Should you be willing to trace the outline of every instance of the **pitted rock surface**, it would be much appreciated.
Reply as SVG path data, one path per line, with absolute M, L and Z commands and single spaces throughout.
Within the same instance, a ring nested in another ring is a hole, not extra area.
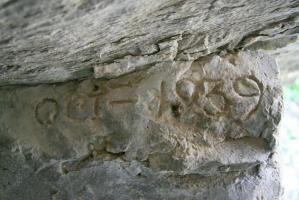
M 0 0 L 0 200 L 44 200 L 153 199 L 254 200 L 278 200 L 281 194 L 278 163 L 276 159 L 277 133 L 282 107 L 282 94 L 277 67 L 274 58 L 268 56 L 260 49 L 276 51 L 278 63 L 289 63 L 282 60 L 285 54 L 297 58 L 295 48 L 290 52 L 283 49 L 276 50 L 298 40 L 299 29 L 299 0 L 293 0 L 78 0 Z M 295 66 L 290 64 L 283 72 Z
M 1 141 L 6 141 L 1 152 L 1 166 L 9 171 L 19 164 L 16 171 L 25 170 L 19 175 L 13 175 L 5 171 L 0 182 L 2 186 L 0 193 L 4 199 L 32 199 L 35 191 L 39 190 L 42 199 L 94 199 L 239 199 L 278 198 L 280 190 L 278 171 L 272 157 L 272 152 L 276 142 L 276 131 L 280 118 L 282 103 L 282 94 L 278 79 L 277 67 L 273 59 L 262 53 L 248 51 L 235 54 L 227 54 L 223 56 L 212 56 L 200 61 L 187 61 L 165 62 L 144 70 L 109 80 L 93 79 L 58 84 L 31 86 L 15 86 L 3 87 L 0 91 L 1 108 L 0 113 Z M 31 188 L 24 198 L 21 194 L 28 190 L 27 186 Z M 12 156 L 6 157 L 9 150 Z M 13 182 L 18 177 L 19 182 Z

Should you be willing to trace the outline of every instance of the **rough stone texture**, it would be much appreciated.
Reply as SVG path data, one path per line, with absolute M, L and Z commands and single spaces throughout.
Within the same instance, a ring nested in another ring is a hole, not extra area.
M 275 145 L 276 128 L 279 121 L 282 101 L 276 63 L 265 54 L 250 51 L 222 56 L 212 56 L 200 61 L 190 62 L 180 61 L 158 64 L 149 69 L 110 80 L 92 79 L 61 84 L 30 86 L 18 86 L 3 87 L 0 92 L 1 108 L 1 141 L 3 141 L 0 161 L 2 169 L 0 194 L 6 199 L 82 199 L 269 199 L 277 199 L 280 192 L 279 174 L 273 156 L 272 150 Z
M 54 0 L 1 0 L 0 7 L 0 199 L 26 200 L 45 199 L 57 200 L 80 199 L 88 200 L 107 199 L 218 199 L 271 200 L 279 199 L 281 189 L 275 151 L 278 125 L 282 106 L 282 94 L 275 60 L 257 49 L 273 50 L 297 40 L 299 0 L 159 0 Z
M 239 49 L 267 47 L 270 41 L 278 46 L 282 46 L 293 40 L 298 31 L 298 0 L 170 0 L 125 0 L 121 1 L 111 0 L 0 0 L 0 67 L 1 71 L 0 84 L 31 84 L 45 82 L 59 82 L 81 78 L 93 77 L 94 66 L 98 77 L 112 77 L 145 67 L 154 63 L 172 60 L 193 60 L 214 53 Z M 106 71 L 108 66 L 114 69 Z

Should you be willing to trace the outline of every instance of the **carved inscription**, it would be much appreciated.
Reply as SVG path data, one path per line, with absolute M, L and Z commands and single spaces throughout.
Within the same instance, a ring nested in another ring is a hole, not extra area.
M 106 105 L 105 101 L 111 105 L 126 105 L 135 104 L 139 100 L 134 96 L 131 98 L 124 98 L 113 100 L 103 100 L 102 96 L 102 93 L 96 94 L 90 94 L 92 95 L 86 94 L 73 94 L 67 97 L 66 104 L 65 103 L 66 109 L 66 116 L 70 119 L 80 121 L 84 121 L 88 119 L 94 119 L 100 117 L 100 110 L 104 104 Z M 39 123 L 44 125 L 48 125 L 53 123 L 57 116 L 59 110 L 57 100 L 50 98 L 46 98 L 37 104 L 35 111 L 36 118 Z
M 236 61 L 237 65 L 232 65 L 225 59 L 219 58 L 206 62 L 210 60 L 195 61 L 191 63 L 179 62 L 161 63 L 161 69 L 154 67 L 145 72 L 136 72 L 110 80 L 88 80 L 62 85 L 49 86 L 50 90 L 42 93 L 52 95 L 37 104 L 35 108 L 36 125 L 43 130 L 42 124 L 51 134 L 55 131 L 62 136 L 52 141 L 56 142 L 62 138 L 70 138 L 72 143 L 80 144 L 79 152 L 84 150 L 87 141 L 92 141 L 97 147 L 114 153 L 125 152 L 128 159 L 135 158 L 139 160 L 149 159 L 151 164 L 155 162 L 155 156 L 160 157 L 163 153 L 163 158 L 179 160 L 198 158 L 202 160 L 213 160 L 208 151 L 224 141 L 228 141 L 245 137 L 265 138 L 272 142 L 271 133 L 276 127 L 280 110 L 279 103 L 279 89 L 271 77 L 275 76 L 257 66 Z M 61 146 L 65 145 L 65 141 L 61 141 Z
M 116 100 L 110 101 L 110 104 L 114 105 L 129 104 L 134 104 L 138 101 L 135 99 L 124 99 L 122 100 Z
M 199 81 L 195 81 L 184 79 L 177 81 L 175 90 L 177 95 L 180 99 L 182 103 L 188 107 L 194 107 L 194 112 L 204 113 L 208 116 L 214 117 L 218 117 L 223 116 L 231 112 L 231 108 L 235 106 L 231 99 L 232 99 L 230 92 L 226 91 L 225 86 L 229 83 L 222 80 L 203 79 Z M 244 77 L 239 77 L 232 81 L 233 89 L 234 92 L 239 95 L 241 101 L 253 100 L 256 98 L 258 99 L 257 103 L 252 102 L 251 105 L 252 108 L 244 114 L 245 118 L 252 114 L 257 108 L 260 102 L 262 91 L 262 85 L 255 77 L 248 76 Z
M 224 82 L 220 80 L 204 80 L 200 83 L 201 91 L 200 93 L 199 91 L 199 96 L 197 101 L 196 102 L 198 106 L 203 105 L 203 110 L 206 115 L 213 116 L 219 116 L 223 115 L 227 112 L 229 105 L 228 101 L 222 87 L 223 87 Z
M 259 96 L 260 94 L 260 89 L 258 83 L 253 79 L 249 77 L 244 77 L 237 79 L 234 83 L 234 89 L 240 96 L 247 97 Z
M 252 108 L 241 118 L 244 120 L 251 116 L 257 109 L 261 102 L 261 101 L 263 94 L 263 86 L 262 84 L 256 77 L 252 76 L 248 76 L 246 77 L 241 77 L 235 80 L 234 85 L 234 89 L 237 94 L 243 98 L 251 99 L 258 98 L 258 99 L 257 103 L 251 102 L 251 106 Z
M 204 106 L 204 110 L 206 114 L 214 116 L 215 115 L 220 115 L 224 114 L 227 103 L 225 98 L 224 97 L 224 96 L 217 94 L 210 94 L 205 98 L 207 99 L 205 104 Z
M 35 116 L 37 120 L 40 124 L 46 125 L 50 125 L 53 124 L 57 117 L 59 111 L 57 102 L 55 100 L 50 98 L 45 98 L 47 99 L 43 99 L 40 103 L 37 104 L 35 112 Z
M 93 105 L 92 98 L 87 97 L 89 96 L 77 95 L 73 95 L 75 96 L 72 96 L 67 106 L 67 109 L 68 117 L 79 120 L 84 120 L 93 115 L 94 111 L 94 107 Z

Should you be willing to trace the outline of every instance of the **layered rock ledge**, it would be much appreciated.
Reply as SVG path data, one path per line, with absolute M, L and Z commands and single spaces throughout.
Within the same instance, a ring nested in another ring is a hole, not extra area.
M 277 131 L 282 109 L 282 94 L 278 68 L 274 58 L 258 49 L 271 50 L 282 47 L 297 40 L 299 1 L 290 0 L 266 1 L 204 0 L 200 1 L 186 0 L 133 1 L 81 0 L 38 1 L 34 0 L 5 0 L 0 3 L 0 199 L 28 200 L 41 199 L 63 200 L 68 199 L 206 199 L 214 200 L 237 199 L 247 200 L 279 199 L 281 192 L 278 164 L 276 160 Z

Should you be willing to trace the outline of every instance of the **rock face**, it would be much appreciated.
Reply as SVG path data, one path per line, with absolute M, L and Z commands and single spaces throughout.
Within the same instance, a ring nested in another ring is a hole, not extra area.
M 1 164 L 3 169 L 1 179 L 2 188 L 1 193 L 4 199 L 34 199 L 38 190 L 41 199 L 117 199 L 275 199 L 279 196 L 280 188 L 278 172 L 271 153 L 275 143 L 276 128 L 280 119 L 281 103 L 281 89 L 277 79 L 278 73 L 276 63 L 263 53 L 245 52 L 236 54 L 228 54 L 224 56 L 213 56 L 204 60 L 192 62 L 178 61 L 159 64 L 149 69 L 123 76 L 116 79 L 106 80 L 93 79 L 50 85 L 2 87 L 1 92 L 1 133 L 2 149 Z
M 93 77 L 93 68 L 105 68 L 95 70 L 106 72 L 96 76 L 101 77 L 107 77 L 116 76 L 143 68 L 154 63 L 172 60 L 195 60 L 209 54 L 242 49 L 280 46 L 294 40 L 295 36 L 298 32 L 298 0 L 202 0 L 126 0 L 120 1 L 110 0 L 3 0 L 0 3 L 0 65 L 1 69 L 0 84 L 28 84 L 61 82 L 81 78 Z
M 281 189 L 275 153 L 277 132 L 282 106 L 282 94 L 275 60 L 257 49 L 271 49 L 283 46 L 297 39 L 299 2 L 295 0 L 264 1 L 250 0 L 183 0 L 137 0 L 112 1 L 104 0 L 22 0 L 2 0 L 0 7 L 0 199 L 26 200 L 45 199 L 57 200 L 80 199 L 88 200 L 109 199 L 169 199 L 246 200 L 279 199 Z

